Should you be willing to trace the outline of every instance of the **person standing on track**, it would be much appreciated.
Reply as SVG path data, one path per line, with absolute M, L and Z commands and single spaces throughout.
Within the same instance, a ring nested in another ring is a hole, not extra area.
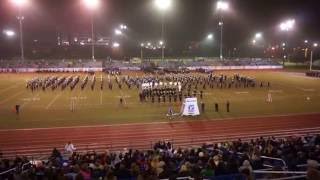
M 20 105 L 16 104 L 18 105 L 15 105 L 16 116 L 17 115 L 19 115 L 20 111 Z
M 218 103 L 215 103 L 215 112 L 219 112 L 219 107 Z
M 231 102 L 227 101 L 226 106 L 227 112 L 230 112 L 230 103 Z
M 70 140 L 65 146 L 65 148 L 64 148 L 66 153 L 68 153 L 73 154 L 73 153 L 76 149 L 72 143 L 71 142 Z
M 203 102 L 201 102 L 201 108 L 203 114 L 205 111 L 205 103 Z

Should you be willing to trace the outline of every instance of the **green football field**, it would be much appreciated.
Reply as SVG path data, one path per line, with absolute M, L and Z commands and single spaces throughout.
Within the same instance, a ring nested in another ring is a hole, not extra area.
M 109 124 L 142 123 L 165 121 L 169 121 L 166 116 L 169 106 L 173 106 L 175 111 L 179 112 L 181 107 L 181 103 L 157 102 L 140 103 L 138 93 L 139 91 L 135 88 L 129 89 L 125 85 L 121 90 L 114 86 L 113 90 L 109 90 L 106 82 L 104 90 L 100 91 L 100 77 L 102 75 L 106 78 L 105 74 L 96 74 L 97 82 L 93 92 L 90 87 L 90 81 L 85 90 L 80 89 L 79 85 L 72 91 L 68 88 L 63 91 L 59 89 L 54 91 L 48 90 L 44 91 L 40 90 L 32 92 L 26 88 L 26 81 L 35 77 L 58 76 L 68 76 L 71 74 L 33 74 L 0 74 L 0 129 L 27 128 L 78 126 Z M 221 89 L 217 88 L 211 89 L 207 87 L 204 91 L 204 96 L 203 101 L 206 105 L 206 112 L 198 117 L 190 118 L 175 117 L 177 121 L 183 120 L 216 119 L 244 117 L 295 114 L 320 112 L 320 79 L 315 79 L 307 77 L 302 73 L 279 71 L 229 71 L 225 72 L 216 72 L 232 75 L 236 73 L 256 78 L 258 85 L 260 81 L 272 83 L 269 89 L 265 87 Z M 19 117 L 15 114 L 14 107 L 17 103 L 21 106 L 21 112 Z M 230 101 L 231 112 L 227 113 L 225 107 L 226 101 Z M 272 94 L 273 103 L 267 103 L 266 99 L 269 92 Z M 219 103 L 220 112 L 217 113 L 213 111 L 215 102 Z M 125 105 L 121 106 L 119 102 L 120 97 L 124 97 Z M 75 111 L 71 112 L 70 108 L 72 100 L 75 105 Z M 86 74 L 79 74 L 81 82 Z

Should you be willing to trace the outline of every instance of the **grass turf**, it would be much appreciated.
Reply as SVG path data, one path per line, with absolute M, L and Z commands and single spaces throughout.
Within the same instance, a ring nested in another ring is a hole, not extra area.
M 45 77 L 50 74 L 0 74 L 0 129 L 27 128 L 36 128 L 93 125 L 112 124 L 157 122 L 162 121 L 169 121 L 165 114 L 171 104 L 176 112 L 180 111 L 181 103 L 158 103 L 156 98 L 156 103 L 139 103 L 138 91 L 135 87 L 130 90 L 125 86 L 121 90 L 114 86 L 113 90 L 109 90 L 106 83 L 103 91 L 100 90 L 100 74 L 96 74 L 97 80 L 96 86 L 94 92 L 90 88 L 90 81 L 85 90 L 80 90 L 79 84 L 72 92 L 68 88 L 63 91 L 60 88 L 54 91 L 48 90 L 44 92 L 40 90 L 33 92 L 25 88 L 25 81 L 37 76 Z M 258 82 L 262 81 L 271 83 L 271 89 L 258 87 L 254 88 L 208 89 L 204 90 L 204 97 L 203 101 L 206 105 L 206 112 L 199 117 L 191 118 L 185 118 L 177 117 L 176 120 L 187 120 L 210 119 L 232 118 L 253 116 L 276 115 L 302 113 L 309 113 L 320 112 L 320 79 L 314 79 L 306 77 L 301 73 L 297 73 L 280 71 L 228 71 L 223 73 L 231 75 L 235 73 L 255 77 Z M 21 104 L 21 113 L 18 119 L 14 112 L 14 104 Z M 76 98 L 75 103 L 76 111 L 71 113 L 70 109 L 71 99 Z M 124 95 L 126 103 L 125 108 L 119 105 L 119 97 Z M 270 89 L 273 99 L 273 103 L 267 103 L 266 98 Z M 227 114 L 225 104 L 228 99 L 231 105 L 231 112 Z M 219 103 L 220 113 L 213 112 L 215 102 Z M 71 74 L 52 74 L 58 76 L 68 76 Z M 81 81 L 85 75 L 80 73 Z

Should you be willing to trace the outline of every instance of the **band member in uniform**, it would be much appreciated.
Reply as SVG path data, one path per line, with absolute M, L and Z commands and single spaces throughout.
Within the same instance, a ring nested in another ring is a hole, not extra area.
M 228 100 L 226 104 L 227 112 L 230 112 L 230 102 Z
M 215 112 L 219 112 L 219 107 L 218 103 L 215 103 Z

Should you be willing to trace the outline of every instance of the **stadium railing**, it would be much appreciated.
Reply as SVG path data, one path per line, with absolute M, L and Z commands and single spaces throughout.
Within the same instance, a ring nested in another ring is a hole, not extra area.
M 23 172 L 27 170 L 26 168 L 25 170 L 26 166 L 31 165 L 36 161 L 40 161 L 48 159 L 49 157 L 48 155 L 44 155 L 42 154 L 38 156 L 33 156 L 29 157 L 29 162 L 22 164 L 19 168 L 18 166 L 7 170 L 2 172 L 0 172 L 0 178 L 1 180 L 2 176 L 7 175 L 9 173 L 16 172 L 14 171 L 21 170 L 21 172 Z
M 259 178 L 256 178 L 256 180 L 265 180 L 266 178 L 270 180 L 288 180 L 293 179 L 306 178 L 307 176 L 307 172 L 305 171 L 274 171 L 258 170 L 254 170 L 253 172 L 255 175 L 257 177 L 257 175 L 263 175 L 263 177 L 258 176 Z M 272 178 L 272 174 L 273 176 L 274 174 L 279 175 L 284 177 L 282 177 Z
M 243 180 L 247 179 L 241 174 L 232 174 L 228 175 L 223 175 L 211 177 L 203 178 L 203 180 Z M 180 180 L 194 180 L 196 179 L 190 176 L 186 177 L 178 177 L 175 179 Z M 170 180 L 168 179 L 160 179 L 163 180 Z
M 15 167 L 13 168 L 12 168 L 8 170 L 1 172 L 0 173 L 0 179 L 2 176 L 15 171 L 19 169 L 20 167 Z M 25 163 L 21 166 L 21 168 L 22 173 L 25 169 L 24 169 L 26 166 L 31 164 L 31 161 L 30 161 L 26 163 Z

